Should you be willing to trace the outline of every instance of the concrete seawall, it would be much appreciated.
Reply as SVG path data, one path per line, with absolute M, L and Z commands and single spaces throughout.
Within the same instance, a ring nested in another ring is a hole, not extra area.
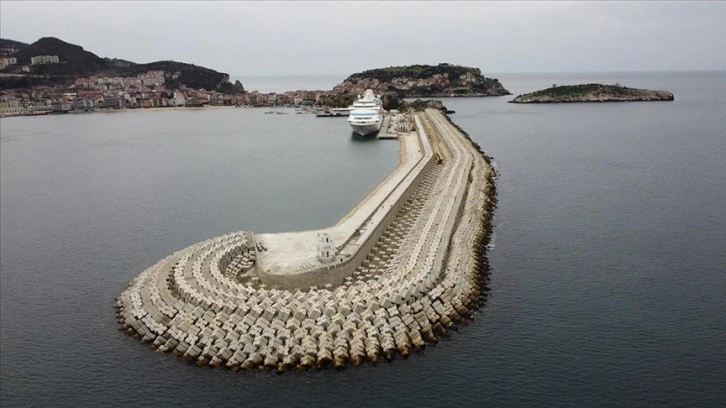
M 433 163 L 433 153 L 427 134 L 422 130 L 401 137 L 401 147 L 404 152 L 401 156 L 401 163 L 391 174 L 335 225 L 324 230 L 308 231 L 284 234 L 271 234 L 259 235 L 258 239 L 265 242 L 265 251 L 258 255 L 258 277 L 262 282 L 279 288 L 290 289 L 329 285 L 337 286 L 343 283 L 344 278 L 349 277 L 365 258 L 385 230 L 393 221 L 404 203 L 418 187 L 424 175 L 428 174 Z M 329 234 L 333 243 L 341 243 L 334 248 L 334 259 L 327 263 L 318 261 L 317 235 L 324 232 Z M 296 248 L 294 258 L 290 254 L 290 248 Z
M 494 174 L 487 156 L 439 111 L 428 110 L 415 116 L 416 131 L 401 138 L 401 165 L 336 225 L 324 230 L 282 234 L 255 234 L 241 231 L 204 241 L 172 254 L 138 275 L 116 301 L 120 328 L 163 351 L 169 351 L 200 364 L 225 365 L 230 368 L 270 367 L 282 371 L 291 368 L 357 365 L 364 360 L 375 362 L 382 356 L 391 360 L 396 353 L 406 356 L 413 350 L 423 348 L 476 309 L 483 300 L 482 284 L 487 270 L 484 255 L 495 197 Z

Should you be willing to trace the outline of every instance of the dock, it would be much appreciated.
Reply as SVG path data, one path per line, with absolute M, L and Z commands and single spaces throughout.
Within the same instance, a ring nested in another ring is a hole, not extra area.
M 403 356 L 434 342 L 482 304 L 486 269 L 483 257 L 491 226 L 491 212 L 494 207 L 494 172 L 488 158 L 468 136 L 435 109 L 413 115 L 414 126 L 407 132 L 395 131 L 400 145 L 400 162 L 396 169 L 336 224 L 325 229 L 274 234 L 239 231 L 204 241 L 172 254 L 141 273 L 117 299 L 119 328 L 162 351 L 168 351 L 201 365 L 224 366 L 233 369 L 266 367 L 280 371 L 330 366 L 341 367 Z
M 409 133 L 411 130 L 411 120 L 407 115 L 399 113 L 387 113 L 381 128 L 377 135 L 377 139 L 398 139 L 400 135 Z
M 379 131 L 376 136 L 377 139 L 395 139 L 399 136 L 396 134 L 389 133 L 389 129 L 391 120 L 391 114 L 387 113 L 384 117 L 382 125 Z

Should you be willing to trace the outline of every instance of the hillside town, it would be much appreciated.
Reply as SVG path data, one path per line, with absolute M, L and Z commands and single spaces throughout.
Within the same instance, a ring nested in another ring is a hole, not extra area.
M 218 73 L 226 87 L 217 86 L 213 90 L 188 86 L 182 71 L 153 69 L 133 75 L 123 75 L 111 76 L 107 73 L 85 76 L 74 75 L 62 85 L 45 84 L 22 87 L 6 87 L 0 91 L 0 116 L 24 116 L 108 110 L 221 106 L 250 107 L 271 107 L 275 106 L 304 107 L 310 110 L 315 106 L 326 107 L 346 107 L 367 89 L 371 89 L 377 94 L 384 95 L 384 105 L 397 98 L 396 92 L 405 97 L 424 95 L 447 96 L 481 93 L 483 84 L 490 80 L 481 76 L 480 71 L 441 63 L 438 67 L 415 66 L 408 70 L 397 67 L 373 70 L 351 76 L 330 90 L 302 90 L 266 93 L 255 91 L 247 92 L 241 83 L 230 84 L 228 75 Z M 20 51 L 7 44 L 0 51 L 0 76 L 6 79 L 31 78 L 39 81 L 49 76 L 41 74 L 48 68 L 59 67 L 68 63 L 57 55 L 29 55 L 22 64 L 15 56 Z M 509 93 L 494 79 L 491 88 L 484 91 L 494 94 L 501 91 Z M 113 66 L 129 66 L 127 62 L 113 60 Z M 415 72 L 422 69 L 430 70 L 423 77 Z
M 366 88 L 384 91 L 386 87 L 385 82 L 377 80 L 344 81 L 330 90 L 303 90 L 265 93 L 256 91 L 227 94 L 212 90 L 190 88 L 183 84 L 173 88 L 164 86 L 168 79 L 177 79 L 178 73 L 159 71 L 150 71 L 131 77 L 112 77 L 94 76 L 78 78 L 71 86 L 41 86 L 0 91 L 0 116 L 39 115 L 52 113 L 89 112 L 104 110 L 219 106 L 262 107 L 285 106 L 317 106 L 323 96 L 352 92 L 362 93 Z M 400 85 L 407 87 L 426 85 L 439 81 L 446 83 L 446 77 L 413 80 L 409 79 L 398 79 Z
M 0 91 L 0 115 L 5 116 L 46 114 L 50 113 L 89 112 L 100 110 L 220 106 L 248 106 L 252 107 L 273 106 L 313 106 L 320 96 L 331 91 L 295 91 L 263 93 L 255 91 L 226 94 L 214 90 L 194 89 L 182 84 L 174 88 L 165 86 L 168 79 L 177 79 L 178 73 L 159 71 L 149 71 L 132 77 L 98 77 L 94 76 L 79 78 L 70 86 L 40 86 Z

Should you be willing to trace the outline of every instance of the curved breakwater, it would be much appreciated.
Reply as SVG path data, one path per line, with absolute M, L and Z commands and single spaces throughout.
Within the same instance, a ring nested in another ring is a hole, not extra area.
M 421 154 L 397 183 L 391 183 L 391 190 L 381 193 L 382 200 L 335 250 L 339 263 L 319 265 L 309 261 L 297 267 L 295 285 L 284 285 L 285 273 L 277 273 L 274 280 L 269 280 L 262 261 L 270 249 L 251 232 L 239 231 L 204 241 L 172 254 L 142 272 L 116 300 L 121 329 L 164 352 L 170 352 L 202 365 L 225 366 L 233 369 L 267 367 L 281 371 L 293 368 L 357 365 L 366 360 L 373 362 L 399 354 L 405 356 L 432 343 L 462 320 L 473 318 L 470 312 L 481 305 L 485 296 L 486 262 L 484 253 L 490 232 L 491 212 L 495 204 L 494 173 L 487 156 L 439 111 L 429 110 L 414 117 L 417 130 L 413 137 Z M 296 248 L 289 248 L 292 259 Z M 358 219 L 348 214 L 347 221 Z

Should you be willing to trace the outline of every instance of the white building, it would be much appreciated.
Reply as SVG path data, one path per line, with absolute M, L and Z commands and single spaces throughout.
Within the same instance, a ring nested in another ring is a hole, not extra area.
M 41 56 L 37 56 L 31 57 L 31 65 L 43 64 L 50 63 L 59 63 L 59 59 L 57 55 L 43 55 Z
M 318 233 L 318 260 L 324 263 L 329 263 L 334 260 L 336 255 L 332 240 L 327 232 Z
M 22 106 L 17 106 L 19 107 L 0 107 L 0 116 L 4 117 L 7 116 L 11 116 L 22 115 L 28 113 L 27 109 L 26 108 Z
M 17 64 L 17 58 L 13 57 L 0 57 L 0 69 L 3 69 L 10 65 L 14 65 Z

